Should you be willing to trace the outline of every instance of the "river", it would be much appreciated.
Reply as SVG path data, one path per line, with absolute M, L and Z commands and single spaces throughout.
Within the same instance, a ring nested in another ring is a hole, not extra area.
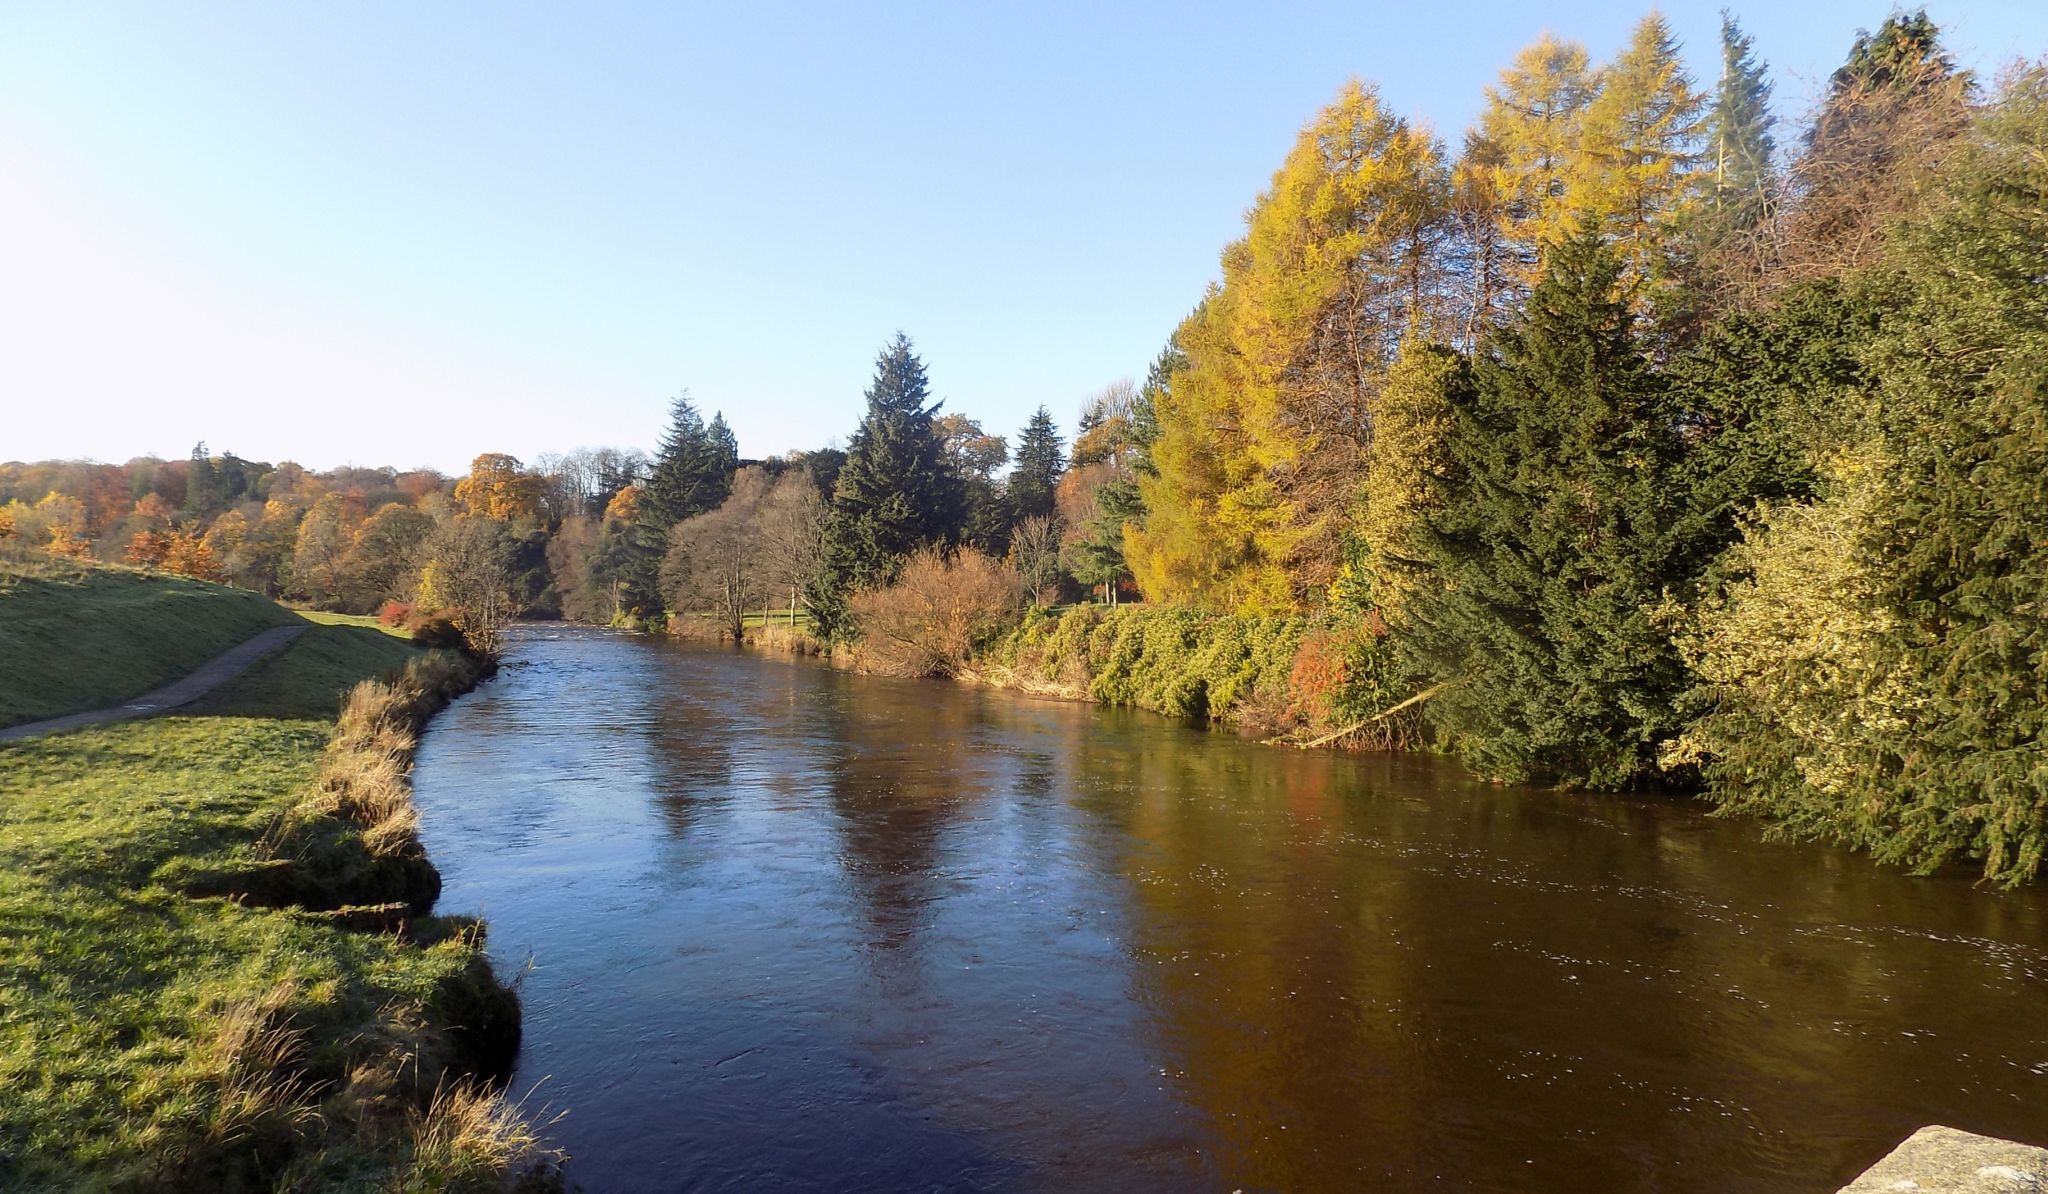
M 1713 819 L 1687 800 L 1566 795 L 1476 784 L 1439 760 L 1278 750 L 1142 715 L 953 684 L 864 677 L 753 655 L 569 628 L 517 629 L 501 676 L 441 714 L 424 740 L 415 775 L 424 838 L 447 881 L 439 911 L 482 913 L 500 973 L 522 974 L 526 1032 L 514 1089 L 559 1118 L 547 1130 L 586 1190 L 1096 1190 L 1827 1191 L 1926 1122 L 2048 1143 L 2048 895 L 1980 890 L 1963 878 L 1915 879 L 1840 850 L 1764 841 L 1757 824 Z

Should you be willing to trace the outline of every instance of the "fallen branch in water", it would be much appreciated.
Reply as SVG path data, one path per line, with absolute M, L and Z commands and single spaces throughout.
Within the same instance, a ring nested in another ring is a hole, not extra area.
M 1397 713 L 1426 701 L 1439 693 L 1449 685 L 1450 681 L 1445 681 L 1431 687 L 1377 714 L 1310 742 L 1293 744 L 1300 749 L 1314 749 L 1354 733 L 1375 722 L 1383 720 Z

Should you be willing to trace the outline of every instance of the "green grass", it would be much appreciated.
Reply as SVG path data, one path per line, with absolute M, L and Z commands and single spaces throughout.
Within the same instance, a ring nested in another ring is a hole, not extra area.
M 227 649 L 270 627 L 292 624 L 297 615 L 258 594 L 184 578 L 116 567 L 0 563 L 0 727 L 116 704 L 182 676 Z
M 813 620 L 808 611 L 799 610 L 793 623 L 790 618 L 788 610 L 772 611 L 765 617 L 760 613 L 749 613 L 743 616 L 743 627 L 758 627 L 764 625 L 779 627 L 793 626 L 799 630 L 810 631 L 813 626 Z
M 422 654 L 403 640 L 348 619 L 320 618 L 289 647 L 182 713 L 0 745 L 0 1191 L 143 1188 L 193 1190 L 441 1188 L 422 1153 L 418 1083 L 463 1060 L 467 1009 L 504 998 L 484 975 L 476 939 L 459 919 L 415 921 L 408 933 L 352 931 L 316 913 L 190 895 L 189 876 L 246 866 L 265 832 L 312 787 L 342 690 Z M 109 617 L 171 637 L 198 623 L 216 636 L 202 649 L 158 643 L 153 662 L 209 656 L 221 632 L 278 622 L 234 620 L 248 610 L 216 588 L 99 571 L 27 587 L 25 612 L 0 612 L 15 645 L 88 642 Z M 116 654 L 100 652 L 99 673 L 114 676 Z
M 129 1184 L 167 1164 L 230 1172 L 237 1166 L 201 1154 L 224 1099 L 214 1043 L 222 1011 L 288 986 L 296 992 L 284 1014 L 308 1038 L 307 1072 L 332 1080 L 345 1076 L 359 1044 L 383 1034 L 383 1008 L 423 1004 L 470 965 L 469 951 L 455 940 L 424 950 L 385 935 L 342 931 L 289 910 L 244 908 L 223 900 L 193 900 L 155 881 L 156 872 L 175 860 L 215 856 L 253 839 L 311 775 L 328 728 L 319 721 L 174 717 L 102 727 L 0 747 L 0 1051 L 0 1172 L 0 1188 L 53 1189 Z
M 331 719 L 337 712 L 342 694 L 359 679 L 391 673 L 422 653 L 407 641 L 371 624 L 367 626 L 350 621 L 327 621 L 340 615 L 324 615 L 282 651 L 261 662 L 184 710 L 189 715 L 232 716 L 257 716 Z

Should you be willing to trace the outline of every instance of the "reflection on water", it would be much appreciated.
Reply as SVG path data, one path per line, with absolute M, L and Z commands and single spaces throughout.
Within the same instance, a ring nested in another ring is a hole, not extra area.
M 552 1130 L 587 1190 L 1180 1190 L 1829 1190 L 1929 1121 L 2048 1142 L 2048 976 L 2043 897 L 1905 877 L 1836 851 L 1761 843 L 1754 825 L 1711 820 L 1682 802 L 1566 796 L 1474 785 L 1435 761 L 1276 751 L 1146 717 L 957 686 L 860 677 L 749 656 L 561 628 L 520 632 L 502 677 L 443 714 L 427 737 L 416 774 L 428 845 L 447 878 L 442 910 L 483 912 L 502 969 L 525 965 L 526 1038 L 517 1084 L 567 1116 Z

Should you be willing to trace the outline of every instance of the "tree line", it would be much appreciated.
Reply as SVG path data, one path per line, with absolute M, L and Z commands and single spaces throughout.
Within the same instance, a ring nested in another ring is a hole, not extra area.
M 1308 125 L 1222 260 L 1222 276 L 1174 335 L 1126 547 L 1140 587 L 1153 599 L 1266 616 L 1329 610 L 1380 626 L 1378 652 L 1424 701 L 1432 743 L 1486 778 L 1607 789 L 1653 783 L 1703 787 L 1711 800 L 1921 868 L 1969 856 L 2001 880 L 2033 875 L 2048 839 L 2048 755 L 2041 738 L 2048 547 L 2041 532 L 2048 363 L 2048 72 L 2021 65 L 1991 88 L 1957 67 L 1925 13 L 1911 12 L 1858 36 L 1806 128 L 1780 153 L 1763 66 L 1736 22 L 1724 19 L 1719 82 L 1696 87 L 1662 18 L 1648 17 L 1615 60 L 1594 68 L 1576 43 L 1545 37 L 1505 70 L 1457 155 L 1391 113 L 1372 86 L 1352 83 Z
M 463 479 L 356 469 L 317 475 L 194 451 L 192 461 L 0 466 L 0 536 L 188 571 L 344 608 L 499 592 L 507 610 L 634 626 L 690 622 L 737 639 L 755 615 L 828 639 L 902 642 L 926 671 L 981 648 L 1025 605 L 1130 599 L 1248 619 L 1313 620 L 1293 672 L 1325 687 L 1350 668 L 1421 716 L 1421 740 L 1487 778 L 1608 789 L 1654 784 L 1697 788 L 1722 805 L 1922 868 L 1969 856 L 2002 882 L 2032 876 L 2048 843 L 2048 782 L 2042 741 L 2048 349 L 2048 72 L 2022 65 L 1991 85 L 1958 68 L 1927 14 L 1913 11 L 1858 35 L 1802 128 L 1782 136 L 1756 46 L 1724 17 L 1716 81 L 1696 83 L 1663 19 L 1651 15 L 1612 61 L 1596 65 L 1578 43 L 1545 35 L 1504 69 L 1455 153 L 1356 80 L 1310 120 L 1221 258 L 1221 272 L 1137 383 L 1117 382 L 1084 402 L 1070 443 L 1043 406 L 1013 441 L 934 401 L 924 362 L 902 335 L 883 348 L 847 447 L 744 461 L 724 420 L 677 398 L 656 451 L 582 450 L 533 462 L 487 453 Z

